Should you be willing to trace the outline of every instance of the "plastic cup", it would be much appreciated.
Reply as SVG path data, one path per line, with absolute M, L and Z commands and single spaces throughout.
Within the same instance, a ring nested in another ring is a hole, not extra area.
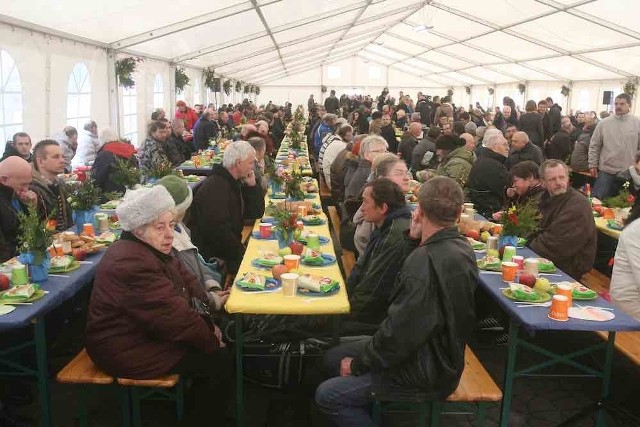
M 521 271 L 523 270 L 524 266 L 524 257 L 522 256 L 516 255 L 512 257 L 511 261 L 517 264 L 518 264 L 518 270 Z
M 571 285 L 565 284 L 558 284 L 556 288 L 556 295 L 562 295 L 566 297 L 567 297 L 568 302 L 567 303 L 568 307 L 572 307 L 572 294 L 573 288 Z
M 272 233 L 272 224 L 268 223 L 260 223 L 259 226 L 259 233 L 261 238 L 266 239 L 270 238 Z
M 516 256 L 516 247 L 512 246 L 505 246 L 503 250 L 503 256 L 502 261 L 511 262 L 512 262 L 514 256 Z
M 293 255 L 286 255 L 282 258 L 284 258 L 284 266 L 286 267 L 287 271 L 295 270 L 299 268 L 300 264 L 300 257 L 299 255 L 295 255 L 291 254 Z
M 24 285 L 29 283 L 27 269 L 25 265 L 16 265 L 12 267 L 11 276 L 11 281 L 13 285 Z
M 464 208 L 465 210 L 468 209 L 473 209 L 474 207 L 474 203 L 466 202 L 467 203 L 463 203 Z
M 307 216 L 307 210 L 308 208 L 306 204 L 303 204 L 298 206 L 298 215 L 299 217 L 303 217 Z
M 487 249 L 488 251 L 491 250 L 495 251 L 497 254 L 498 250 L 498 237 L 496 236 L 490 236 L 487 241 Z
M 296 295 L 298 285 L 299 275 L 294 273 L 285 273 L 281 275 L 282 288 L 284 296 L 288 297 L 292 297 Z
M 568 321 L 568 315 L 569 303 L 568 298 L 564 295 L 553 295 L 552 302 L 549 311 L 548 317 L 553 320 L 562 321 Z
M 104 213 L 99 213 L 95 214 L 95 221 L 97 225 L 99 232 L 102 233 L 109 231 L 109 223 L 108 216 Z
M 538 260 L 536 259 L 527 259 L 525 260 L 524 261 L 524 272 L 528 274 L 530 274 L 536 277 L 540 276 L 539 275 L 538 264 Z
M 313 249 L 318 249 L 320 248 L 320 244 L 319 235 L 314 233 L 309 233 L 307 236 L 307 247 Z
M 465 207 L 464 213 L 470 217 L 471 218 L 475 218 L 475 216 L 476 210 L 472 207 L 469 208 Z
M 517 264 L 512 262 L 502 262 L 502 279 L 507 282 L 514 282 L 516 277 L 517 269 Z
M 460 216 L 459 222 L 461 223 L 465 223 L 467 222 L 472 218 L 468 215 L 463 213 Z
M 83 229 L 82 233 L 88 236 L 94 237 L 95 235 L 94 227 L 92 223 L 86 223 L 84 224 L 83 225 Z

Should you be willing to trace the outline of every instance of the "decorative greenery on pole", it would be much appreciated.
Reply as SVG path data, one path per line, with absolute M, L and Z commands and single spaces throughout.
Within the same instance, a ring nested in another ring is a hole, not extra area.
M 125 88 L 131 88 L 135 87 L 135 82 L 132 77 L 138 63 L 143 61 L 143 59 L 138 57 L 126 57 L 128 58 L 123 58 L 115 62 L 115 69 L 116 75 L 119 85 Z
M 622 88 L 624 93 L 628 94 L 629 95 L 633 98 L 637 90 L 637 87 L 640 82 L 640 78 L 636 77 L 630 77 L 623 86 Z
M 571 88 L 569 86 L 565 85 L 564 84 L 561 88 L 561 93 L 564 97 L 568 97 L 571 92 Z
M 232 84 L 231 80 L 228 79 L 224 81 L 223 86 L 224 93 L 228 96 L 230 96 L 232 91 Z
M 186 85 L 189 85 L 190 80 L 189 76 L 185 72 L 184 68 L 176 67 L 175 72 L 175 83 L 176 91 L 181 93 L 184 89 Z
M 215 87 L 214 82 L 215 75 L 214 73 L 214 69 L 210 68 L 206 68 L 203 72 L 204 82 L 206 87 L 211 91 L 213 91 Z
M 235 91 L 236 93 L 240 93 L 242 91 L 243 83 L 240 81 L 236 81 L 235 86 Z
M 526 85 L 523 83 L 519 83 L 518 85 L 518 89 L 520 94 L 524 94 L 526 90 Z

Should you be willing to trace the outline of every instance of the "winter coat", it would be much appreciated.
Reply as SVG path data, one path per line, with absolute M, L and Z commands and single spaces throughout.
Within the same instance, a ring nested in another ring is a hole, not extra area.
M 592 268 L 596 253 L 596 241 L 597 233 L 590 204 L 586 197 L 573 188 L 568 188 L 566 193 L 551 198 L 548 192 L 542 195 L 539 206 L 542 218 L 539 224 L 539 229 L 530 244 L 531 249 L 541 256 L 550 259 L 559 268 L 577 280 Z
M 322 173 L 324 177 L 326 183 L 331 189 L 331 170 L 333 162 L 336 160 L 338 155 L 347 147 L 347 143 L 346 143 L 340 139 L 335 139 L 326 149 L 323 154 L 322 169 Z
M 71 165 L 74 169 L 79 166 L 89 165 L 94 161 L 98 151 L 101 146 L 101 143 L 98 136 L 84 129 L 79 129 L 78 134 L 77 147 L 75 155 L 72 160 Z
M 343 151 L 339 152 L 335 159 L 331 164 L 330 171 L 331 180 L 330 180 L 332 199 L 337 203 L 344 200 L 344 194 L 346 178 L 345 175 L 348 162 L 353 163 L 357 162 L 357 159 L 351 151 L 345 147 Z
M 161 144 L 169 161 L 173 167 L 176 167 L 183 163 L 186 160 L 181 153 L 180 148 L 177 144 L 174 138 L 169 137 L 163 142 Z
M 404 260 L 402 248 L 404 247 L 404 234 L 408 230 L 411 219 L 411 211 L 407 206 L 390 212 L 385 219 L 381 227 L 373 229 L 365 249 L 361 254 L 347 281 L 347 288 L 351 310 L 350 319 L 378 325 L 385 317 L 396 276 L 400 269 Z
M 560 132 L 562 113 L 562 108 L 557 104 L 553 104 L 549 109 L 548 113 L 550 130 L 550 137 L 553 137 L 559 130 Z
M 570 166 L 573 171 L 585 171 L 589 170 L 589 147 L 591 139 L 595 129 L 595 125 L 590 127 L 584 126 L 575 143 L 573 151 L 571 155 Z
M 190 142 L 185 141 L 181 135 L 176 136 L 173 132 L 168 139 L 168 143 L 174 145 L 177 149 L 182 159 L 183 159 L 181 163 L 187 160 L 190 160 L 193 153 L 196 151 L 194 145 Z
M 333 128 L 324 122 L 320 122 L 320 124 L 314 133 L 312 141 L 313 141 L 313 147 L 312 145 L 314 155 L 317 160 L 319 155 L 319 151 L 322 145 L 322 142 L 327 134 L 333 133 Z
M 361 192 L 371 173 L 372 162 L 363 158 L 359 158 L 357 164 L 357 169 L 353 173 L 348 181 L 345 180 L 345 192 L 344 194 L 345 200 L 351 198 L 359 197 Z
M 411 168 L 412 159 L 412 155 L 414 148 L 419 144 L 419 140 L 410 133 L 406 131 L 402 136 L 400 142 L 398 146 L 398 156 L 405 161 L 407 168 Z
M 237 272 L 245 250 L 241 240 L 244 218 L 248 218 L 247 213 L 252 210 L 260 216 L 264 213 L 264 196 L 261 188 L 258 184 L 254 187 L 245 187 L 229 173 L 227 169 L 220 165 L 215 165 L 212 169 L 212 174 L 193 189 L 193 202 L 188 212 L 185 223 L 192 233 L 194 243 L 206 261 L 213 257 L 224 259 L 230 272 Z
M 9 157 L 13 156 L 17 156 L 22 158 L 26 161 L 30 163 L 32 163 L 33 159 L 33 153 L 30 152 L 27 158 L 24 157 L 20 155 L 13 145 L 11 141 L 7 141 L 6 145 L 5 146 L 5 150 L 3 156 L 0 160 L 1 161 L 2 161 Z
M 615 255 L 615 261 L 612 274 L 610 290 L 612 301 L 629 315 L 640 321 L 640 238 L 640 221 L 634 220 L 624 228 L 619 239 Z
M 491 150 L 487 150 L 484 155 L 477 160 L 473 165 L 470 171 L 466 185 L 469 200 L 473 203 L 479 213 L 484 216 L 490 218 L 493 213 L 499 211 L 502 207 L 504 203 L 505 191 L 511 182 L 508 170 L 504 165 L 507 158 Z
M 509 155 L 505 164 L 506 168 L 510 170 L 514 166 L 520 162 L 529 160 L 534 162 L 540 166 L 544 161 L 544 156 L 540 147 L 529 142 L 520 150 L 510 149 Z
M 188 107 L 184 113 L 177 109 L 176 110 L 174 118 L 183 120 L 185 125 L 185 129 L 188 131 L 192 131 L 192 130 L 199 118 L 197 114 L 194 109 Z
M 353 359 L 351 364 L 352 372 L 356 375 L 369 371 L 374 374 L 373 390 L 378 397 L 402 400 L 433 399 L 444 400 L 456 389 L 463 371 L 465 347 L 475 323 L 474 296 L 478 280 L 478 272 L 474 253 L 465 238 L 459 234 L 457 227 L 448 227 L 437 232 L 409 254 L 402 267 L 395 283 L 386 317 L 366 345 L 364 351 Z M 417 241 L 405 238 L 405 254 L 418 245 Z
M 4 262 L 17 255 L 19 219 L 18 220 L 17 212 L 27 212 L 27 206 L 20 202 L 17 198 L 13 189 L 0 183 L 0 262 Z
M 67 136 L 63 132 L 54 138 L 58 143 L 62 151 L 62 154 L 65 161 L 65 172 L 69 174 L 72 170 L 71 164 L 76 152 L 77 148 L 75 149 L 72 147 Z
M 570 134 L 562 130 L 560 130 L 554 135 L 549 144 L 546 145 L 545 150 L 545 154 L 547 159 L 555 159 L 560 160 L 564 162 L 568 162 L 570 157 L 573 150 L 573 145 L 570 136 Z
M 117 181 L 116 176 L 118 172 L 116 161 L 120 159 L 128 161 L 129 165 L 134 168 L 138 168 L 138 162 L 135 156 L 136 151 L 132 144 L 118 141 L 107 142 L 99 151 L 92 168 L 92 176 L 97 186 L 101 189 L 103 193 L 116 192 L 124 194 L 126 190 L 125 186 Z
M 339 107 L 340 106 L 338 98 L 335 96 L 329 96 L 329 97 L 325 99 L 324 103 L 325 109 L 327 113 L 336 114 Z
M 528 112 L 521 115 L 520 120 L 520 130 L 526 132 L 530 140 L 530 142 L 541 148 L 545 147 L 544 146 L 544 133 L 543 118 L 539 113 L 535 112 Z
M 427 136 L 425 139 L 420 140 L 413 150 L 411 156 L 411 169 L 414 173 L 420 170 L 427 169 L 434 169 L 437 165 L 437 157 L 435 154 L 435 141 Z M 431 153 L 431 159 L 425 158 L 425 153 Z
M 57 179 L 53 182 L 48 182 L 34 167 L 33 172 L 33 180 L 30 187 L 38 196 L 37 206 L 39 215 L 41 219 L 54 219 L 56 222 L 56 231 L 65 231 L 73 225 L 72 214 L 72 210 L 67 199 L 68 196 L 65 190 L 65 184 L 63 180 Z
M 164 148 L 163 144 L 151 138 L 147 138 L 142 144 L 138 151 L 139 166 L 143 170 L 156 168 L 161 164 L 169 165 L 170 163 Z
M 206 302 L 206 298 L 196 278 L 182 263 L 179 258 L 161 253 L 135 237 L 130 233 L 124 232 L 122 238 L 109 248 L 98 265 L 88 311 L 85 346 L 92 360 L 109 375 L 137 379 L 151 379 L 170 373 L 172 368 L 190 351 L 213 353 L 219 346 L 219 342 L 214 333 L 214 329 L 190 306 L 190 299 L 194 297 Z
M 435 175 L 440 176 L 446 176 L 456 180 L 464 189 L 469 174 L 473 165 L 475 155 L 463 146 L 453 150 L 448 154 L 445 157 L 436 169 Z
M 396 153 L 398 150 L 398 143 L 393 125 L 390 124 L 381 128 L 381 136 L 384 138 L 388 145 L 388 152 L 392 153 Z
M 218 136 L 219 130 L 218 123 L 214 120 L 208 120 L 201 117 L 198 121 L 194 126 L 193 135 L 193 141 L 195 148 L 199 150 L 203 150 L 209 148 L 209 143 L 210 139 L 214 139 Z

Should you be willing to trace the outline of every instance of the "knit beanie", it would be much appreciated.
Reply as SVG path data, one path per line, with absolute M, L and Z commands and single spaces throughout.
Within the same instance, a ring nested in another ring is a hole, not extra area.
M 155 186 L 159 185 L 165 188 L 169 192 L 175 203 L 175 209 L 179 212 L 185 212 L 190 206 L 193 198 L 191 189 L 184 180 L 175 175 L 167 175 L 158 180 L 154 185 Z
M 162 186 L 149 187 L 144 187 L 134 190 L 130 190 L 126 192 L 122 203 L 117 206 L 116 211 L 121 227 L 125 231 L 130 231 L 150 223 L 157 219 L 164 213 L 175 208 L 175 204 L 169 192 Z
M 446 134 L 439 136 L 436 140 L 435 144 L 437 149 L 445 150 L 450 151 L 454 150 L 459 147 L 460 147 L 466 144 L 461 141 L 459 137 L 453 134 Z

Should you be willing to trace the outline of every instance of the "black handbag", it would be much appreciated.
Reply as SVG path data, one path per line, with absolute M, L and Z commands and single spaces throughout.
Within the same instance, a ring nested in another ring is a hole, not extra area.
M 214 318 L 211 312 L 209 305 L 198 298 L 192 296 L 190 300 L 190 305 L 210 326 L 214 326 Z

